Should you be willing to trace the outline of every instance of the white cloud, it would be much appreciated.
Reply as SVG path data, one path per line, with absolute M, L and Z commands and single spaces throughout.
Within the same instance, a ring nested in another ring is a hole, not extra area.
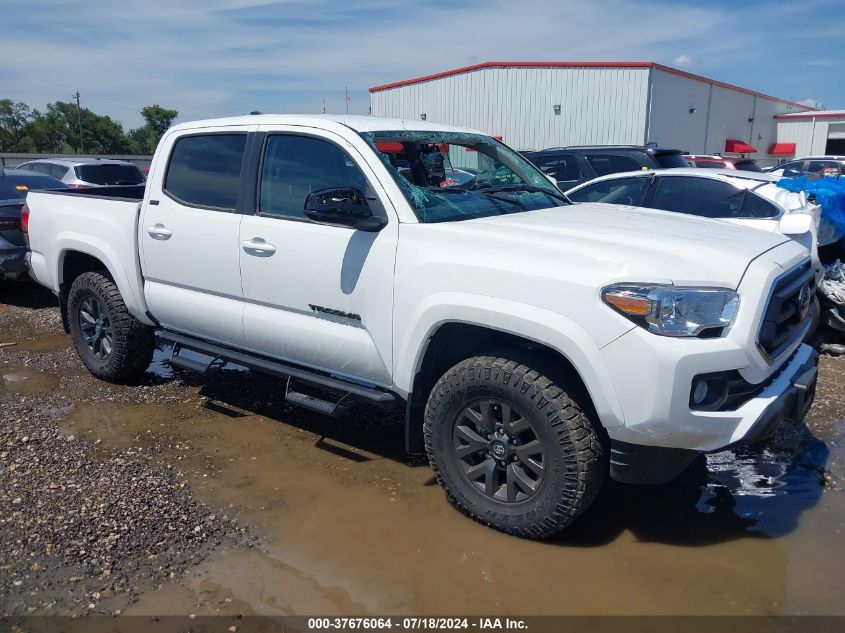
M 679 68 L 689 67 L 692 63 L 692 58 L 685 54 L 682 54 L 673 59 L 673 65 Z
M 799 103 L 810 107 L 819 110 L 825 109 L 824 104 L 812 98 L 808 98 L 798 102 Z

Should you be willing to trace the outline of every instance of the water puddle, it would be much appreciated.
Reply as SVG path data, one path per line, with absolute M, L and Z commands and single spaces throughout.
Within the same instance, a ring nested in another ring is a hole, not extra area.
M 283 614 L 332 613 L 470 613 L 739 614 L 780 613 L 805 608 L 815 613 L 838 613 L 845 610 L 837 595 L 845 579 L 845 571 L 829 562 L 840 546 L 845 507 L 841 493 L 821 486 L 826 467 L 841 480 L 841 423 L 825 441 L 798 427 L 771 448 L 721 453 L 698 461 L 680 480 L 666 486 L 640 487 L 610 483 L 594 505 L 573 528 L 549 542 L 531 542 L 499 534 L 464 518 L 449 506 L 427 467 L 411 467 L 371 434 L 381 427 L 398 442 L 402 428 L 369 415 L 332 420 L 292 410 L 272 409 L 274 394 L 255 395 L 278 385 L 253 376 L 227 388 L 209 386 L 206 392 L 227 398 L 181 406 L 77 407 L 66 424 L 110 444 L 144 441 L 178 463 L 200 496 L 239 517 L 264 538 L 260 549 L 218 551 L 182 582 L 145 595 L 129 613 L 238 613 Z
M 58 381 L 54 376 L 39 372 L 2 366 L 0 369 L 0 392 L 11 393 L 16 393 L 22 395 L 32 395 L 46 392 L 55 391 L 58 387 Z
M 679 480 L 664 486 L 627 486 L 610 482 L 595 503 L 575 525 L 554 539 L 538 543 L 503 535 L 466 519 L 449 505 L 427 466 L 412 466 L 404 459 L 402 420 L 368 410 L 334 420 L 286 405 L 282 381 L 227 368 L 201 381 L 169 367 L 170 348 L 159 347 L 151 370 L 161 380 L 179 379 L 192 388 L 178 404 L 76 403 L 60 422 L 62 430 L 111 447 L 137 446 L 174 466 L 187 477 L 197 495 L 250 527 L 261 539 L 259 548 L 218 550 L 186 578 L 145 594 L 127 613 L 150 614 L 516 614 L 775 614 L 788 613 L 845 614 L 841 593 L 845 577 L 840 555 L 845 519 L 842 401 L 837 384 L 820 384 L 820 398 L 805 426 L 786 424 L 766 447 L 729 451 L 699 459 Z M 0 390 L 33 393 L 58 387 L 55 380 L 43 374 L 3 367 Z
M 73 345 L 69 335 L 63 333 L 42 334 L 34 338 L 19 342 L 12 349 L 29 352 L 50 352 L 69 348 Z

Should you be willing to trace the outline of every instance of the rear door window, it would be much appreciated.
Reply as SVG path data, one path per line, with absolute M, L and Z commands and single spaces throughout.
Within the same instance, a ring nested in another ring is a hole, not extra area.
M 583 178 L 581 170 L 576 157 L 570 154 L 559 154 L 550 156 L 534 157 L 532 161 L 540 170 L 560 183 L 579 183 Z
M 711 218 L 735 218 L 740 216 L 745 191 L 728 183 L 708 178 L 700 178 L 692 176 L 664 176 L 659 178 L 651 201 L 648 206 L 657 209 Z
M 616 173 L 640 170 L 641 166 L 637 161 L 629 157 L 614 155 L 587 155 L 587 160 L 597 176 L 601 176 Z M 684 160 L 684 167 L 686 165 Z
M 622 178 L 603 181 L 587 185 L 567 195 L 575 203 L 588 202 L 594 202 L 620 204 L 637 206 L 641 205 L 646 191 L 652 179 L 648 177 L 639 177 L 635 178 Z
M 771 218 L 780 215 L 780 209 L 770 202 L 753 192 L 749 191 L 745 196 L 741 209 L 740 217 L 747 218 Z
M 51 168 L 52 166 L 48 163 L 32 163 L 31 168 L 34 171 L 46 175 L 51 175 Z
M 51 165 L 50 175 L 53 177 L 60 180 L 66 175 L 68 171 L 68 167 L 60 165 Z
M 165 177 L 164 192 L 178 202 L 186 205 L 217 210 L 231 211 L 236 208 L 239 184 L 247 137 L 246 133 L 228 134 L 230 133 L 185 136 L 179 139 L 173 148 Z
M 793 161 L 780 165 L 775 169 L 782 170 L 782 172 L 784 177 L 793 177 L 801 175 L 804 171 L 804 161 Z

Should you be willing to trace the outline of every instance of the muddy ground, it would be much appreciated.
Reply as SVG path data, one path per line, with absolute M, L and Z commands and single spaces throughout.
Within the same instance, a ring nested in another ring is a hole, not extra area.
M 334 420 L 287 406 L 280 381 L 230 367 L 203 381 L 169 368 L 167 347 L 161 347 L 143 385 L 128 387 L 100 383 L 84 370 L 63 331 L 52 296 L 31 284 L 0 287 L 0 614 L 323 614 L 845 614 L 843 536 L 845 525 L 845 471 L 842 442 L 845 426 L 845 358 L 822 358 L 817 399 L 805 425 L 785 424 L 765 447 L 707 456 L 675 483 L 651 488 L 609 484 L 592 508 L 570 529 L 551 541 L 531 542 L 503 535 L 469 521 L 449 506 L 427 467 L 409 463 L 404 456 L 402 419 L 366 411 Z

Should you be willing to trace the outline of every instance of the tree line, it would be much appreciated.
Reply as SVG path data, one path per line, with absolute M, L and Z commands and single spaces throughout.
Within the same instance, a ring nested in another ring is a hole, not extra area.
M 0 99 L 0 152 L 31 153 L 126 154 L 147 155 L 153 153 L 161 137 L 178 115 L 177 111 L 154 104 L 140 109 L 145 123 L 140 127 L 126 132 L 121 123 L 105 115 L 96 114 L 86 107 L 78 111 L 75 103 L 58 101 L 48 104 L 43 112 L 22 102 L 14 102 L 9 99 Z M 81 117 L 82 136 L 80 145 L 80 119 Z

